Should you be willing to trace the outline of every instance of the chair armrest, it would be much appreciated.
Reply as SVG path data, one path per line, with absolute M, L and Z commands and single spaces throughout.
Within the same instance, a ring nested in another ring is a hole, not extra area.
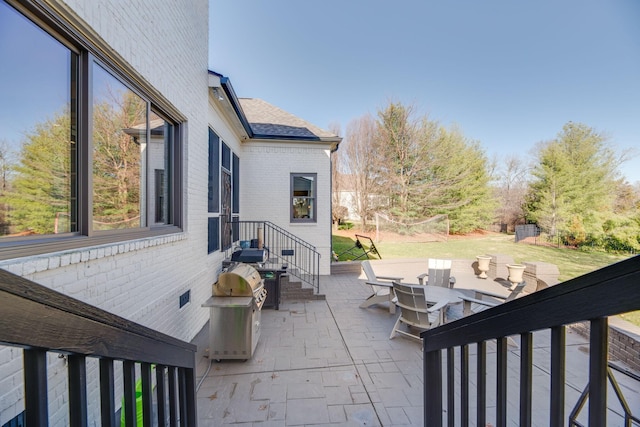
M 393 288 L 393 283 L 391 282 L 370 281 L 369 281 L 366 281 L 367 286 L 368 285 L 384 287 L 389 288 Z
M 488 307 L 494 307 L 501 304 L 502 303 L 493 302 L 474 298 L 465 296 L 461 296 L 460 299 L 462 299 L 464 304 L 467 305 L 471 303 L 475 303 L 487 306 Z
M 450 286 L 451 287 L 453 287 L 454 284 L 455 286 L 456 280 L 454 276 L 450 276 L 449 280 Z
M 403 277 L 399 277 L 381 276 L 376 276 L 376 279 L 379 280 L 384 280 L 391 281 L 400 282 L 404 279 Z
M 485 296 L 500 299 L 504 301 L 508 296 L 503 295 L 492 292 L 491 291 L 479 290 L 475 289 L 477 290 L 474 290 L 476 297 L 476 298 L 481 299 L 482 296 Z
M 420 285 L 423 285 L 424 283 L 424 278 L 428 276 L 428 273 L 423 273 L 419 275 L 418 274 L 417 278 L 419 282 Z
M 477 304 L 485 306 L 489 308 L 494 307 L 501 304 L 497 303 L 483 300 L 469 297 L 465 296 L 462 296 L 459 298 L 463 300 L 463 316 L 467 317 L 466 316 L 474 314 L 472 310 L 472 304 Z
M 437 311 L 442 309 L 448 305 L 448 301 L 447 300 L 443 300 L 438 302 L 432 306 L 427 308 L 427 312 L 430 313 Z

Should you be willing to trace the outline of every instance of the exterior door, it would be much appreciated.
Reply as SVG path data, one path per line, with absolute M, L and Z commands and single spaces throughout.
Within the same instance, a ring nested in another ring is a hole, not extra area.
M 224 250 L 229 249 L 232 245 L 232 227 L 231 202 L 232 198 L 231 185 L 231 174 L 223 169 L 222 174 L 222 183 L 221 206 L 221 249 Z

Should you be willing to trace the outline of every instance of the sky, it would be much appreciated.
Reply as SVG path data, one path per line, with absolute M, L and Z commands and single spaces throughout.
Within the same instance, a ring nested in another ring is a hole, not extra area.
M 568 121 L 583 123 L 608 137 L 608 142 L 619 155 L 626 150 L 636 150 L 636 155 L 619 169 L 630 183 L 640 182 L 640 2 L 636 0 L 540 0 L 533 2 L 506 0 L 393 0 L 210 0 L 209 69 L 229 77 L 238 97 L 260 98 L 322 128 L 340 127 L 340 135 L 344 137 L 348 123 L 368 113 L 374 115 L 391 101 L 413 105 L 418 113 L 447 126 L 456 126 L 469 140 L 478 141 L 488 157 L 501 163 L 509 155 L 528 161 L 537 142 L 553 140 Z

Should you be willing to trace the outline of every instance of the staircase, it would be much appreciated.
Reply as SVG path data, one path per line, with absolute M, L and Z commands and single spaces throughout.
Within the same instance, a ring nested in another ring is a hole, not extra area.
M 291 301 L 325 300 L 326 298 L 324 294 L 316 294 L 314 288 L 306 286 L 303 286 L 303 282 L 288 274 L 281 275 L 280 284 L 280 302 Z

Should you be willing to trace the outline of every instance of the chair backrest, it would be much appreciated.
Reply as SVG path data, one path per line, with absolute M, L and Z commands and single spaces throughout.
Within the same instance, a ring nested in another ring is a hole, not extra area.
M 425 328 L 429 328 L 431 324 L 427 311 L 427 305 L 425 297 L 425 290 L 423 286 L 404 284 L 393 282 L 394 291 L 397 298 L 397 304 L 401 309 L 401 315 L 403 319 L 412 324 L 417 326 L 421 326 Z
M 432 286 L 449 287 L 450 283 L 449 283 L 451 272 L 452 260 L 433 259 L 429 258 L 428 261 L 428 276 L 427 285 Z
M 514 300 L 524 289 L 527 284 L 525 281 L 523 281 L 515 286 L 515 287 L 511 292 L 509 295 L 505 300 L 505 302 L 508 302 Z
M 362 269 L 367 278 L 368 281 L 376 281 L 376 276 L 371 265 L 369 261 L 362 261 L 361 264 Z

